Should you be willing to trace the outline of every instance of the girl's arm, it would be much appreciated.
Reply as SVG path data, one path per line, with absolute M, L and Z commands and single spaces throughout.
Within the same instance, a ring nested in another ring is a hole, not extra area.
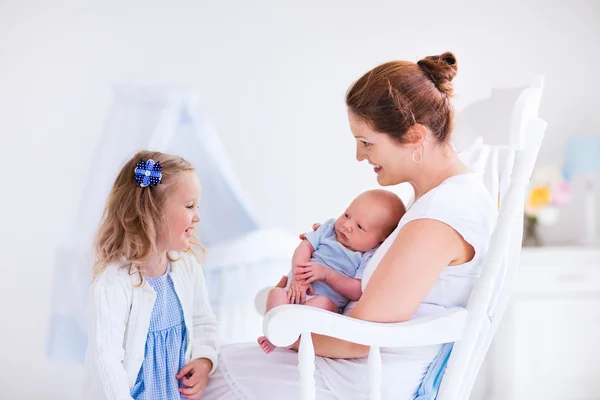
M 196 269 L 195 299 L 194 302 L 193 319 L 194 341 L 192 344 L 191 355 L 192 360 L 204 358 L 212 363 L 209 374 L 211 374 L 215 371 L 217 364 L 217 356 L 219 348 L 220 340 L 217 320 L 212 310 L 209 300 L 208 293 L 201 266 L 197 264 L 192 267 Z
M 130 305 L 124 289 L 119 283 L 107 279 L 97 278 L 101 281 L 94 281 L 90 287 L 89 300 L 88 345 L 86 371 L 88 378 L 97 382 L 94 388 L 105 399 L 132 400 L 127 375 L 122 363 L 125 355 L 123 344 Z
M 409 222 L 399 231 L 398 235 L 372 275 L 360 299 L 348 316 L 358 319 L 375 322 L 401 322 L 410 319 L 444 268 L 450 265 L 457 265 L 472 260 L 475 250 L 464 240 L 462 236 L 447 224 L 433 219 L 420 219 Z M 369 347 L 326 336 L 312 334 L 315 352 L 319 356 L 334 358 L 355 358 L 368 356 Z

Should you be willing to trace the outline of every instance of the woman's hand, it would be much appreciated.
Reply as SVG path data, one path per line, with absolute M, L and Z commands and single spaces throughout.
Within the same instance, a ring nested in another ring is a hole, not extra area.
M 288 277 L 284 275 L 280 280 L 275 286 L 275 287 L 284 288 L 287 286 Z
M 310 284 L 315 281 L 327 281 L 328 275 L 330 269 L 323 265 L 319 263 L 310 262 L 296 266 L 296 274 L 294 277 L 294 279 L 301 282 L 305 286 Z
M 315 231 L 322 225 L 319 223 L 314 223 L 312 226 L 313 231 Z M 306 238 L 306 233 L 301 233 L 299 236 L 299 237 L 301 240 L 305 240 Z
M 190 362 L 181 369 L 177 375 L 176 378 L 181 380 L 183 387 L 179 389 L 183 396 L 191 400 L 200 399 L 208 383 L 208 375 L 212 367 L 212 361 L 205 358 L 200 358 Z

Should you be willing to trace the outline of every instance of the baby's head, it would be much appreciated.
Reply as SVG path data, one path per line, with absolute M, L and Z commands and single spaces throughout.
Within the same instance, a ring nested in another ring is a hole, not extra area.
M 351 250 L 363 252 L 373 249 L 382 243 L 393 231 L 406 211 L 405 206 L 398 196 L 391 192 L 383 190 L 370 190 L 357 196 L 341 216 L 337 218 L 335 225 L 336 237 L 338 241 Z
M 108 264 L 122 258 L 136 265 L 142 264 L 154 255 L 166 253 L 170 251 L 191 251 L 190 245 L 198 244 L 193 237 L 194 230 L 199 218 L 197 206 L 200 199 L 200 184 L 193 165 L 181 157 L 157 152 L 141 151 L 136 154 L 123 166 L 116 179 L 108 197 L 101 224 L 96 236 L 96 255 L 97 259 L 94 269 L 95 275 L 99 274 Z

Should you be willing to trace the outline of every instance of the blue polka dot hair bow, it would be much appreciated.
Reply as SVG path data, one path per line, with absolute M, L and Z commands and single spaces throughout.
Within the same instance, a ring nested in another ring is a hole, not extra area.
M 156 187 L 160 182 L 161 184 L 162 175 L 161 171 L 163 167 L 159 163 L 151 159 L 146 160 L 148 161 L 141 160 L 136 164 L 135 173 L 135 179 L 140 187 L 145 187 L 149 186 L 152 187 Z

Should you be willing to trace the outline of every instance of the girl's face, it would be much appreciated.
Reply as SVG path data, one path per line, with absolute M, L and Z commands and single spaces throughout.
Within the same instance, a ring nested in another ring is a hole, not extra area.
M 388 135 L 374 131 L 369 125 L 349 110 L 348 117 L 350 128 L 357 142 L 356 158 L 359 162 L 365 160 L 374 167 L 374 171 L 377 175 L 377 180 L 380 185 L 384 186 L 388 186 L 410 181 L 412 176 L 416 173 L 416 165 L 412 159 L 412 154 L 416 146 L 409 144 L 400 144 Z
M 199 179 L 194 171 L 180 173 L 172 183 L 173 187 L 169 192 L 165 201 L 165 216 L 168 225 L 160 244 L 164 251 L 183 251 L 188 248 L 196 226 L 200 219 L 198 212 L 198 205 L 200 198 L 201 189 Z

